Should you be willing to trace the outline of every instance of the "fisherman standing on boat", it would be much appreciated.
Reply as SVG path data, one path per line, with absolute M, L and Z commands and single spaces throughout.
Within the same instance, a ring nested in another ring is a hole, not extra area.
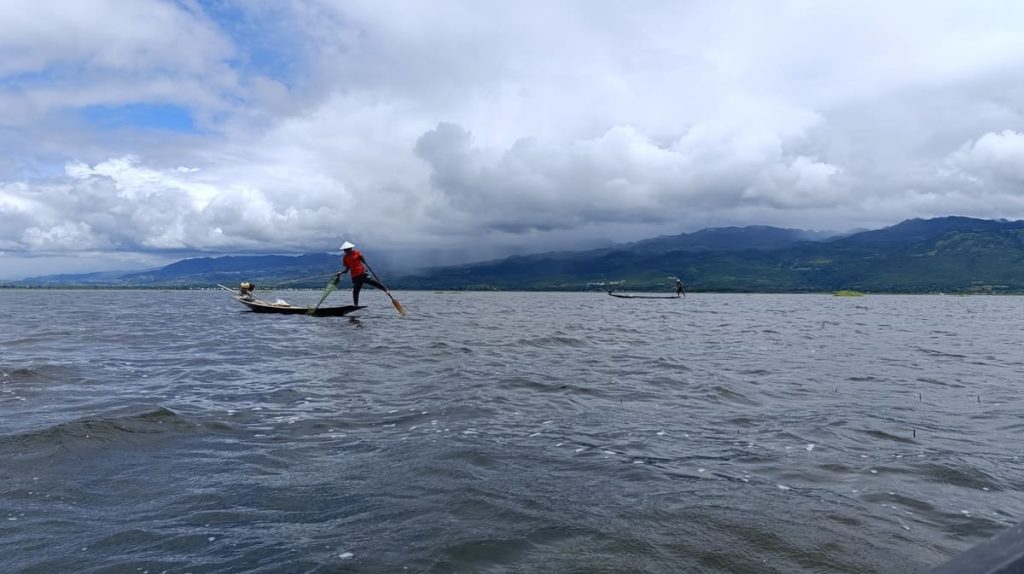
M 677 297 L 685 296 L 685 293 L 682 281 L 678 279 L 677 278 L 676 283 L 675 292 Z
M 388 293 L 388 289 L 376 280 L 368 276 L 363 255 L 359 251 L 355 249 L 355 245 L 347 241 L 345 241 L 340 248 L 344 253 L 342 260 L 343 269 L 335 274 L 338 279 L 345 273 L 349 271 L 353 286 L 353 304 L 358 306 L 360 292 L 364 283 L 370 285 Z

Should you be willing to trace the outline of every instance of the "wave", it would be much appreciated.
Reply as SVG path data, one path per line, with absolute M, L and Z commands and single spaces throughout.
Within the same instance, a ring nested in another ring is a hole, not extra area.
M 9 449 L 22 454 L 36 452 L 43 452 L 55 448 L 78 450 L 94 447 L 98 445 L 122 444 L 170 434 L 182 434 L 194 432 L 200 426 L 185 419 L 167 408 L 159 408 L 138 414 L 85 418 L 58 424 L 44 429 L 4 436 L 0 436 L 0 454 Z
M 22 384 L 28 384 L 55 381 L 65 381 L 80 374 L 80 369 L 71 366 L 58 364 L 45 363 L 26 367 L 20 367 L 0 366 L 0 381 L 5 383 Z
M 952 464 L 928 462 L 930 463 L 915 464 L 914 468 L 916 476 L 938 484 L 959 486 L 975 489 L 1001 490 L 1002 486 L 997 478 L 977 468 L 963 463 L 956 465 Z
M 750 398 L 745 394 L 721 385 L 714 385 L 709 389 L 712 391 L 711 400 L 717 403 L 731 404 L 747 406 L 759 406 L 763 403 L 755 399 Z
M 856 431 L 865 434 L 873 438 L 885 440 L 905 444 L 918 444 L 917 441 L 910 437 L 900 436 L 876 429 L 864 429 Z
M 527 338 L 521 338 L 514 344 L 529 347 L 545 348 L 554 347 L 560 347 L 583 348 L 591 345 L 587 340 L 563 335 L 548 335 L 539 337 Z
M 959 359 L 967 359 L 968 355 L 947 352 L 919 346 L 912 347 L 912 349 L 916 351 L 921 352 L 933 357 L 939 357 Z

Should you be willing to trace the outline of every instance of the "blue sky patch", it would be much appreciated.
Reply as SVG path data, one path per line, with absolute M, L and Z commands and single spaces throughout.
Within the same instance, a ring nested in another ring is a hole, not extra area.
M 306 65 L 305 43 L 302 37 L 297 35 L 287 9 L 277 7 L 272 3 L 253 10 L 249 5 L 219 1 L 201 1 L 204 13 L 216 23 L 222 33 L 226 34 L 238 49 L 237 56 L 228 61 L 232 67 L 244 73 L 257 74 L 269 77 L 287 86 L 293 86 L 297 79 L 307 72 Z
M 185 107 L 169 104 L 131 104 L 120 106 L 91 106 L 84 108 L 79 112 L 82 118 L 91 125 L 101 129 L 151 129 L 193 133 L 198 131 L 196 127 L 191 113 Z

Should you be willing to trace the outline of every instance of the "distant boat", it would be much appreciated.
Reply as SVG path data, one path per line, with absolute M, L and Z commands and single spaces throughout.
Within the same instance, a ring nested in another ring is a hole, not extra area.
M 631 299 L 635 298 L 650 299 L 677 299 L 682 297 L 678 295 L 655 295 L 633 294 L 625 294 L 615 293 L 612 291 L 607 291 L 610 296 L 621 298 L 627 298 Z

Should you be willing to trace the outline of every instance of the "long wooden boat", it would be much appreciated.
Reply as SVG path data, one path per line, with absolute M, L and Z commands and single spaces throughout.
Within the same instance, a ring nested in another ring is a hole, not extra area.
M 673 299 L 682 298 L 678 295 L 655 295 L 633 294 L 623 294 L 615 293 L 612 291 L 607 291 L 610 296 L 621 298 L 627 298 L 634 299 L 632 298 L 651 299 Z
M 276 304 L 258 299 L 254 299 L 250 300 L 236 295 L 235 299 L 253 311 L 259 313 L 292 314 L 306 314 L 319 317 L 330 316 L 342 316 L 364 308 L 366 306 L 346 305 L 342 306 L 326 307 L 322 306 L 311 312 L 311 308 L 305 307 L 293 306 L 289 304 Z

